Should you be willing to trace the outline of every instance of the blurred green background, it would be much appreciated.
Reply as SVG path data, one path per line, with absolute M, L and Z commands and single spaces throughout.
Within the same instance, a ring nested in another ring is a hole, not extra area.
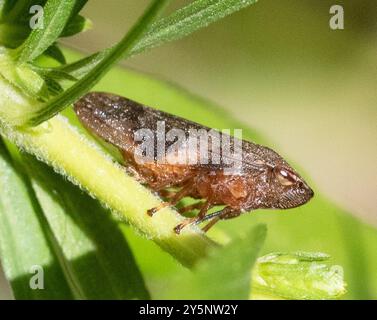
M 180 85 L 188 90 L 220 105 L 243 124 L 256 130 L 269 139 L 269 145 L 303 169 L 315 189 L 330 200 L 367 223 L 377 226 L 377 171 L 376 167 L 377 153 L 376 145 L 377 137 L 377 5 L 375 0 L 321 1 L 311 0 L 302 1 L 298 0 L 284 1 L 260 0 L 257 4 L 180 41 L 172 43 L 126 61 L 123 65 Z M 107 1 L 91 0 L 82 13 L 93 21 L 95 27 L 86 33 L 64 41 L 65 46 L 86 53 L 92 52 L 108 46 L 117 41 L 134 22 L 149 2 L 148 0 Z M 162 256 L 169 261 L 162 271 L 157 272 L 148 262 L 141 266 L 150 277 L 149 286 L 160 287 L 162 276 L 175 268 L 175 263 L 162 253 L 153 251 L 157 259 Z M 329 26 L 329 8 L 335 4 L 342 4 L 345 14 L 345 30 L 331 30 Z M 343 233 L 346 229 L 350 233 L 340 241 L 350 241 L 343 245 L 357 251 L 360 239 L 353 227 L 340 228 L 336 221 L 330 219 L 334 232 Z M 320 229 L 315 226 L 306 235 L 312 238 L 312 247 L 300 247 L 300 237 L 306 236 L 298 231 L 297 246 L 291 249 L 314 250 L 330 250 L 315 240 L 326 235 L 312 234 Z M 274 237 L 264 250 L 289 247 L 292 239 L 288 241 Z M 281 217 L 280 224 L 269 226 L 269 238 L 273 232 L 284 231 L 284 222 L 295 217 Z M 365 292 L 363 286 L 352 285 L 359 297 L 377 297 L 377 292 Z M 365 255 L 377 255 L 374 244 L 370 244 L 370 252 L 359 252 L 360 268 Z M 299 216 L 297 220 L 297 229 L 316 222 Z M 148 247 L 153 244 L 142 243 L 130 232 L 126 231 L 135 245 Z M 239 222 L 234 220 L 222 228 L 236 230 L 237 226 L 244 221 L 240 218 Z M 173 10 L 191 1 L 177 0 L 169 10 Z M 0 298 L 9 297 L 9 291 L 0 289 Z M 314 202 L 311 206 L 320 210 L 325 209 Z M 369 274 L 360 276 L 375 278 L 374 271 Z

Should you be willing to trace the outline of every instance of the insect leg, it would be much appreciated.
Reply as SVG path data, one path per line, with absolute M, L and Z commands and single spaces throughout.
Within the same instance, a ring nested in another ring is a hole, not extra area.
M 219 218 L 218 216 L 214 218 L 208 223 L 206 223 L 208 224 L 201 229 L 203 230 L 201 231 L 206 232 L 214 225 L 220 220 L 220 216 Z
M 201 205 L 200 211 L 197 217 L 189 218 L 185 219 L 182 223 L 178 224 L 174 229 L 174 231 L 178 234 L 180 233 L 183 228 L 190 224 L 195 223 L 195 224 L 203 219 L 207 211 L 211 208 L 212 204 L 213 203 L 209 200 L 208 199 L 205 203 L 199 202 L 201 203 L 196 203 Z
M 204 204 L 203 202 L 199 202 L 189 205 L 186 206 L 181 208 L 178 210 L 180 214 L 181 214 L 197 209 L 201 209 Z
M 165 198 L 169 199 L 173 198 L 176 193 L 176 192 L 172 190 L 162 189 L 157 192 L 158 194 L 161 198 Z
M 181 199 L 185 197 L 190 193 L 192 185 L 191 183 L 187 183 L 184 187 L 173 196 L 169 202 L 164 202 L 162 203 L 158 206 L 154 208 L 149 209 L 147 212 L 148 215 L 152 216 L 158 211 L 168 206 L 173 206 L 177 204 Z
M 239 215 L 240 213 L 239 211 L 234 209 L 230 207 L 226 207 L 221 210 L 208 215 L 202 218 L 201 220 L 197 221 L 197 223 L 200 223 L 207 220 L 211 220 L 207 225 L 202 228 L 203 231 L 206 232 L 214 225 L 220 220 L 224 219 L 228 219 Z

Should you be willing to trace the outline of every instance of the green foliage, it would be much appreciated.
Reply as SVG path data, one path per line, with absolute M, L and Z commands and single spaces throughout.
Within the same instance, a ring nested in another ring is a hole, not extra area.
M 38 201 L 43 211 L 54 238 L 54 244 L 61 264 L 64 268 L 66 278 L 69 283 L 74 296 L 81 299 L 136 299 L 134 298 L 145 299 L 149 297 L 142 278 L 126 240 L 121 233 L 116 223 L 108 212 L 97 202 L 55 173 L 47 166 L 37 161 L 32 156 L 24 155 L 22 159 L 32 183 Z
M 182 38 L 210 24 L 257 2 L 257 0 L 246 0 L 242 1 L 236 0 L 198 0 L 175 12 L 166 18 L 160 20 L 153 25 L 152 25 L 151 29 L 132 50 L 131 54 L 136 54 L 160 45 L 164 43 Z
M 61 64 L 65 64 L 66 62 L 65 58 L 61 50 L 57 45 L 54 44 L 48 48 L 44 53 L 47 56 L 52 58 Z
M 343 269 L 339 266 L 329 266 L 324 262 L 331 257 L 321 253 L 314 253 L 296 252 L 291 254 L 285 253 L 275 253 L 267 255 L 259 259 L 257 266 L 253 273 L 253 295 L 256 290 L 260 294 L 270 294 L 289 299 L 333 299 L 342 296 L 346 292 L 343 277 Z
M 137 43 L 131 48 L 130 52 L 124 54 L 123 58 L 141 53 L 170 41 L 177 40 L 190 34 L 239 10 L 257 2 L 257 0 L 249 0 L 245 1 L 233 0 L 197 0 L 167 17 L 159 20 L 152 25 L 149 31 L 145 33 Z M 106 50 L 96 53 L 70 64 L 60 67 L 65 71 L 70 73 L 79 79 L 85 75 L 104 59 Z
M 72 19 L 71 23 L 70 23 L 65 27 L 60 35 L 60 37 L 69 37 L 81 32 L 83 32 L 91 28 L 93 26 L 92 25 L 91 21 L 82 16 L 78 15 Z
M 27 122 L 28 125 L 36 125 L 46 120 L 47 120 L 70 104 L 77 100 L 81 96 L 96 84 L 108 70 L 109 68 L 125 55 L 127 54 L 147 30 L 168 2 L 170 0 L 161 0 L 155 1 L 152 4 L 135 26 L 128 32 L 120 42 L 110 49 L 104 51 L 101 55 L 101 59 L 89 73 L 88 71 L 82 79 L 56 98 L 51 101 L 46 105 Z
M 267 230 L 265 225 L 258 225 L 252 228 L 241 237 L 236 238 L 229 244 L 220 249 L 216 249 L 211 252 L 209 257 L 200 263 L 190 272 L 183 270 L 176 275 L 170 286 L 169 297 L 174 297 L 178 299 L 202 299 L 206 300 L 211 299 L 223 300 L 230 299 L 248 299 L 250 294 L 251 272 L 256 261 L 260 250 L 265 239 Z
M 154 298 L 165 297 L 169 298 L 180 297 L 225 299 L 248 298 L 251 287 L 277 297 L 298 298 L 336 298 L 344 291 L 322 290 L 326 286 L 334 285 L 334 277 L 328 277 L 330 268 L 319 263 L 318 256 L 293 254 L 288 256 L 300 266 L 301 273 L 292 274 L 278 254 L 257 259 L 260 250 L 281 251 L 304 249 L 327 251 L 343 264 L 356 296 L 358 287 L 352 279 L 357 272 L 367 274 L 364 265 L 354 266 L 348 261 L 339 245 L 339 234 L 334 234 L 333 226 L 348 221 L 348 228 L 354 227 L 373 244 L 369 249 L 375 249 L 377 232 L 353 220 L 317 195 L 316 206 L 304 206 L 305 219 L 319 219 L 310 226 L 315 234 L 318 223 L 323 227 L 316 235 L 316 245 L 297 237 L 308 234 L 308 229 L 297 223 L 294 213 L 278 232 L 270 232 L 265 247 L 261 249 L 266 233 L 265 226 L 251 227 L 264 219 L 275 228 L 283 221 L 268 210 L 262 214 L 245 215 L 210 231 L 214 238 L 234 241 L 220 249 L 195 227 L 188 228 L 178 237 L 171 228 L 183 219 L 171 209 L 164 209 L 152 219 L 145 214 L 145 209 L 157 204 L 161 201 L 125 174 L 82 129 L 70 109 L 66 109 L 63 114 L 71 120 L 69 124 L 61 116 L 53 117 L 98 83 L 96 89 L 111 91 L 213 127 L 241 127 L 217 107 L 166 84 L 143 75 L 117 69 L 109 70 L 117 61 L 169 41 L 178 39 L 255 2 L 246 0 L 198 0 L 162 20 L 154 21 L 168 1 L 155 0 L 135 26 L 113 47 L 67 65 L 56 43 L 59 37 L 71 35 L 86 29 L 89 22 L 78 14 L 86 1 L 62 1 L 52 0 L 36 2 L 45 6 L 44 29 L 26 30 L 23 24 L 17 25 L 17 20 L 26 21 L 31 0 L 15 2 L 10 1 L 0 2 L 1 17 L 0 43 L 7 47 L 0 50 L 0 58 L 8 63 L 0 63 L 0 128 L 2 134 L 23 149 L 35 155 L 97 198 L 111 210 L 182 263 L 193 268 L 191 273 L 172 261 L 146 238 L 130 233 L 129 228 L 117 223 L 99 203 L 31 156 L 20 155 L 9 142 L 10 155 L 4 145 L 0 145 L 0 185 L 4 191 L 0 195 L 0 257 L 16 298 L 102 298 L 113 299 L 148 298 L 149 294 L 144 284 L 144 278 Z M 45 267 L 46 290 L 32 291 L 29 286 L 31 264 Z M 57 67 L 45 66 L 41 57 L 49 55 L 64 65 Z M 158 281 L 175 283 L 169 293 L 161 291 Z M 244 130 L 245 137 L 258 142 L 264 141 L 252 131 Z M 17 41 L 13 41 L 9 27 L 19 26 Z M 343 287 L 343 275 L 338 272 L 336 276 L 338 288 Z M 286 284 L 279 282 L 276 290 L 272 290 L 275 280 L 285 276 Z M 263 289 L 259 277 L 264 277 L 271 286 Z M 353 246 L 358 250 L 367 252 L 367 248 L 361 243 Z M 317 262 L 319 267 L 314 273 L 308 273 Z M 42 124 L 34 128 L 22 128 L 19 126 Z M 371 258 L 367 265 L 376 266 L 377 262 Z M 311 286 L 314 282 L 322 284 L 322 289 Z M 376 283 L 370 280 L 371 293 Z M 256 261 L 252 278 L 251 271 Z
M 57 0 L 48 0 L 44 7 L 43 24 L 43 28 L 34 28 L 24 43 L 20 52 L 19 63 L 23 63 L 32 61 L 43 53 L 46 49 L 52 45 L 59 36 L 65 27 L 67 22 L 71 15 L 76 1 L 74 0 L 61 1 Z
M 0 149 L 0 185 L 1 189 L 0 198 L 0 256 L 5 273 L 11 284 L 15 298 L 22 299 L 41 299 L 45 298 L 56 299 L 72 298 L 71 292 L 66 282 L 62 268 L 57 262 L 57 258 L 52 247 L 47 238 L 49 232 L 45 222 L 43 224 L 43 215 L 34 196 L 30 186 L 26 179 L 15 166 L 9 155 L 3 142 L 1 140 Z M 44 282 L 48 285 L 45 290 L 31 290 L 29 284 L 34 265 L 45 266 L 45 271 Z
M 119 59 L 141 52 L 169 41 L 179 39 L 228 15 L 252 4 L 256 2 L 255 0 L 246 1 L 232 0 L 223 0 L 219 1 L 207 0 L 198 0 L 176 12 L 170 16 L 157 22 L 150 27 L 149 26 L 154 20 L 167 1 L 157 1 L 131 31 L 117 44 L 113 47 L 94 54 L 69 66 L 63 66 L 64 70 L 70 72 L 74 76 L 82 76 L 81 81 L 73 86 L 41 108 L 42 109 L 26 122 L 29 125 L 36 125 L 48 119 L 76 100 L 80 96 L 94 86 L 108 69 L 112 65 Z
M 3 0 L 0 6 L 0 45 L 10 48 L 15 48 L 24 43 L 22 53 L 25 59 L 27 55 L 32 54 L 29 58 L 34 59 L 40 53 L 49 48 L 57 37 L 63 37 L 70 36 L 86 30 L 91 26 L 90 20 L 78 15 L 81 9 L 88 0 L 82 0 L 66 1 L 64 6 L 61 1 L 49 1 L 48 6 L 45 0 L 24 0 L 20 1 L 8 0 Z M 37 5 L 44 6 L 45 12 L 43 21 L 45 29 L 37 29 L 32 31 L 29 24 L 31 18 L 36 12 L 30 12 L 30 8 Z
M 26 39 L 29 34 L 31 30 L 29 26 L 30 15 L 29 10 L 32 5 L 39 5 L 43 6 L 47 0 L 25 1 L 21 1 L 5 0 L 1 1 L 0 12 L 0 45 L 10 48 L 15 48 L 21 44 Z
M 119 229 L 117 224 L 107 212 L 95 201 L 31 156 L 23 155 L 21 163 L 17 151 L 13 151 L 16 160 L 12 160 L 3 143 L 1 143 L 0 156 L 0 183 L 2 191 L 0 202 L 1 239 L 0 254 L 6 274 L 10 282 L 16 299 L 132 299 L 137 298 L 145 299 L 149 297 L 141 275 L 126 240 Z M 44 271 L 44 290 L 32 290 L 29 285 L 33 273 L 32 266 L 42 266 Z M 24 166 L 28 175 L 22 174 L 23 170 L 18 166 Z

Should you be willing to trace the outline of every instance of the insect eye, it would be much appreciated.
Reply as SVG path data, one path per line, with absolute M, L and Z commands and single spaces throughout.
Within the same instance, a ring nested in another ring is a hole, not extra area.
M 280 184 L 284 186 L 289 186 L 293 184 L 297 181 L 297 176 L 293 173 L 285 169 L 279 167 L 275 167 L 274 170 L 275 175 Z

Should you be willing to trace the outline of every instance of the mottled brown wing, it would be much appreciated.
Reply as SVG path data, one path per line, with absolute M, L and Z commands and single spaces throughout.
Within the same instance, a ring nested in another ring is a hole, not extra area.
M 156 133 L 158 128 L 158 124 L 164 123 L 166 133 L 173 129 L 178 129 L 187 133 L 193 130 L 200 130 L 213 131 L 213 129 L 207 127 L 185 119 L 148 107 L 123 97 L 112 94 L 97 92 L 87 94 L 74 105 L 75 112 L 85 127 L 98 136 L 108 142 L 129 153 L 134 152 L 135 148 L 138 144 L 135 140 L 135 132 L 141 129 L 148 129 Z M 177 163 L 177 165 L 187 165 L 211 171 L 224 169 L 230 161 L 226 161 L 219 150 L 213 150 L 209 142 L 208 155 L 208 163 L 203 163 L 200 161 L 192 161 L 195 163 Z M 259 166 L 259 158 L 264 155 L 266 148 L 246 141 L 242 141 L 243 161 L 243 165 L 257 169 Z M 176 151 L 187 147 L 187 138 L 186 141 L 181 143 L 176 140 L 170 141 L 166 141 L 164 146 L 166 157 L 172 162 L 178 153 L 172 154 L 173 143 Z M 234 141 L 241 141 L 231 137 L 230 140 L 230 151 L 233 152 Z M 154 153 L 156 161 L 157 153 L 157 144 L 156 142 Z M 220 137 L 220 141 L 225 134 L 219 133 Z M 197 157 L 199 157 L 199 148 L 197 151 Z M 216 159 L 215 163 L 211 160 Z

